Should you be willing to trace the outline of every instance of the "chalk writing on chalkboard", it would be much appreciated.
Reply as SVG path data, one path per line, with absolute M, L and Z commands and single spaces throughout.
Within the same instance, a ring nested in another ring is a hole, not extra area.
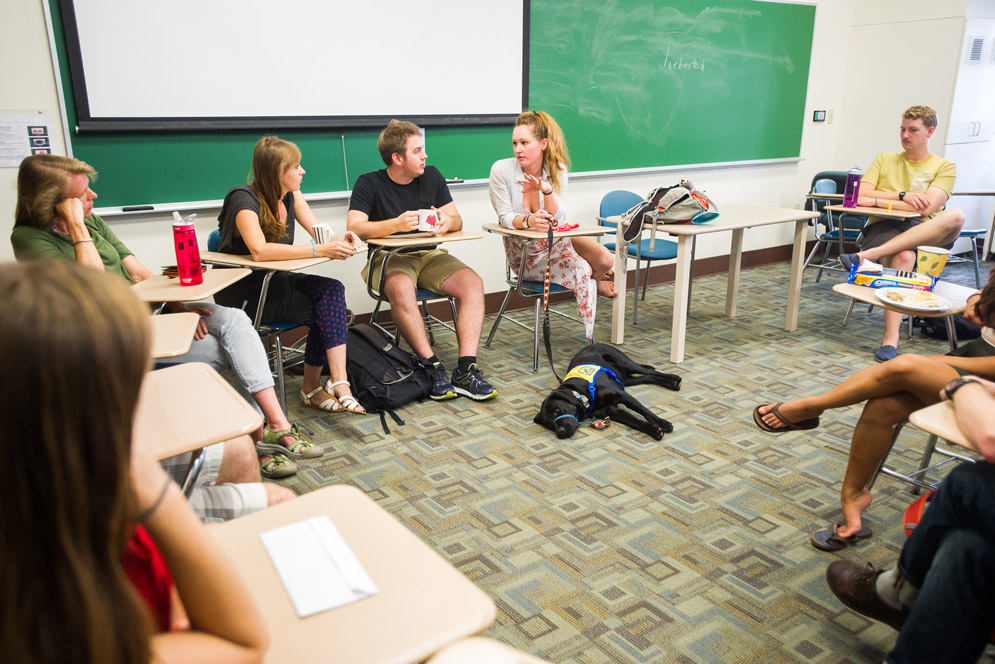
M 658 1 L 569 0 L 558 3 L 533 3 L 530 106 L 541 106 L 556 116 L 574 114 L 586 131 L 600 124 L 644 146 L 671 147 L 683 132 L 698 130 L 715 132 L 716 126 L 703 124 L 714 116 L 717 107 L 726 109 L 724 125 L 730 123 L 738 114 L 748 127 L 754 114 L 764 112 L 769 102 L 757 95 L 780 92 L 783 99 L 784 82 L 804 98 L 810 49 L 793 47 L 804 28 L 779 17 L 783 5 L 727 0 L 718 4 L 687 0 L 678 7 L 662 7 Z M 799 67 L 795 60 L 804 60 L 801 81 L 793 79 Z

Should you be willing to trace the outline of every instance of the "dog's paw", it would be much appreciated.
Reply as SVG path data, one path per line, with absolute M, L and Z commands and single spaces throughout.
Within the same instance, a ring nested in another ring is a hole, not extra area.
M 682 379 L 680 376 L 672 374 L 665 374 L 668 383 L 664 386 L 670 389 L 675 391 L 679 391 L 681 387 Z
M 663 439 L 665 432 L 663 428 L 658 425 L 654 424 L 650 426 L 650 429 L 647 433 L 652 436 L 655 440 L 659 441 Z
M 673 425 L 668 421 L 663 419 L 659 419 L 658 425 L 662 428 L 665 433 L 669 433 L 673 432 Z

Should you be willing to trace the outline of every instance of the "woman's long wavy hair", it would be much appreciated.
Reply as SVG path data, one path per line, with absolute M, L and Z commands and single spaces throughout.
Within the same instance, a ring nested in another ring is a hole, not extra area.
M 562 130 L 553 118 L 547 113 L 543 111 L 525 111 L 519 115 L 515 123 L 515 127 L 525 125 L 531 127 L 533 134 L 537 141 L 548 139 L 547 147 L 543 154 L 543 166 L 557 194 L 561 191 L 561 184 L 559 174 L 561 169 L 569 169 L 570 163 L 564 136 Z
M 253 151 L 252 171 L 249 177 L 249 184 L 256 193 L 260 203 L 260 226 L 267 242 L 275 242 L 286 234 L 286 224 L 279 221 L 279 204 L 282 193 L 281 178 L 286 171 L 300 162 L 302 154 L 296 145 L 273 136 L 265 136 L 258 141 Z
M 0 663 L 149 663 L 151 620 L 123 570 L 122 559 L 136 511 L 129 473 L 132 421 L 142 380 L 150 359 L 148 311 L 118 278 L 71 262 L 41 260 L 0 266 L 0 290 L 4 295 L 4 313 L 0 318 L 0 371 L 5 385 L 0 411 L 5 430 L 2 439 L 5 476 L 0 484 L 0 571 Z

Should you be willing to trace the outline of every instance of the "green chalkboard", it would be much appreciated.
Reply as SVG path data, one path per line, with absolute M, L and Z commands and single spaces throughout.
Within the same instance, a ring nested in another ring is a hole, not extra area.
M 815 6 L 742 0 L 683 0 L 677 8 L 646 0 L 531 0 L 530 29 L 529 106 L 550 112 L 564 128 L 575 172 L 794 157 L 799 155 L 815 10 Z M 247 181 L 252 149 L 261 132 L 201 132 L 69 136 L 75 156 L 92 164 L 100 173 L 97 206 L 104 207 L 221 199 L 230 187 Z M 278 132 L 301 147 L 306 174 L 304 192 L 347 191 L 360 173 L 383 167 L 375 147 L 377 131 L 367 130 Z M 511 155 L 508 127 L 428 128 L 427 134 L 428 159 L 449 178 L 485 178 L 494 160 Z M 49 0 L 66 101 L 67 122 L 72 129 L 76 120 L 58 0 Z

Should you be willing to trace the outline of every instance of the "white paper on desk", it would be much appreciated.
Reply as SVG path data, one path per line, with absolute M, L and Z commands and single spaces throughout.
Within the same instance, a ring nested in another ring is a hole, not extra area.
M 339 607 L 376 594 L 378 589 L 329 518 L 322 516 L 281 527 L 259 534 L 263 544 L 270 557 L 299 617 L 305 617 L 327 610 Z

